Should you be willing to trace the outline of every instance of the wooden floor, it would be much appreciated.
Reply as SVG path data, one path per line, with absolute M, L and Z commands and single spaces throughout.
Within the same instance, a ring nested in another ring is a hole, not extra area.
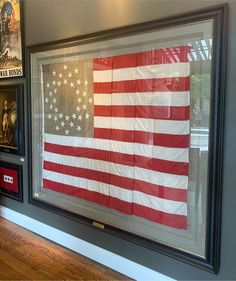
M 4 219 L 0 218 L 0 280 L 132 280 L 101 265 L 60 246 L 41 237 Z

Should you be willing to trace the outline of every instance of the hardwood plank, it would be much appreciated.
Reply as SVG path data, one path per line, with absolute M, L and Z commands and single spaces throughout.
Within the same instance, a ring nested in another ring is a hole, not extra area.
M 23 228 L 4 219 L 0 218 L 0 279 L 3 280 L 81 280 L 132 280 L 127 277 L 101 265 L 89 259 L 56 244 L 46 239 Z
M 23 262 L 18 259 L 5 251 L 5 250 L 0 249 L 0 261 L 1 267 L 0 276 L 2 280 L 2 275 L 11 272 L 14 276 L 18 277 L 13 279 L 26 279 L 24 278 L 33 279 L 38 279 L 43 280 L 48 279 L 48 275 L 44 274 L 41 274 L 33 269 L 30 265 Z M 13 277 L 9 278 L 12 279 L 12 278 Z

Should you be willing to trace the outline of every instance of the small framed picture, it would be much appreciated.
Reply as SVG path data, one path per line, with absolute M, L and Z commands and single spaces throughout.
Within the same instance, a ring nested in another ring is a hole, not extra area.
M 6 85 L 0 86 L 0 151 L 2 151 L 15 154 L 22 155 L 24 154 L 24 144 L 23 121 L 23 117 L 24 113 L 23 106 L 23 84 L 15 84 L 13 85 Z
M 11 198 L 21 202 L 23 201 L 22 179 L 22 167 L 19 165 L 14 164 L 5 162 L 1 162 L 0 165 L 0 194 Z
M 0 0 L 0 15 L 1 13 L 0 22 L 1 27 L 0 32 L 0 42 L 1 46 L 0 51 L 0 79 L 5 78 L 22 77 L 24 72 L 23 65 L 23 60 L 24 56 L 23 51 L 24 50 L 23 46 L 24 42 L 23 37 L 23 29 L 22 6 L 22 0 Z

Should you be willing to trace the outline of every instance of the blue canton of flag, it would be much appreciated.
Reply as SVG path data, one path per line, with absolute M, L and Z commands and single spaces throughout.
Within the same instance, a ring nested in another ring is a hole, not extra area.
M 88 60 L 83 61 L 75 61 L 63 63 L 57 63 L 45 65 L 43 67 L 44 97 L 44 108 L 45 132 L 60 135 L 76 136 L 93 137 L 93 91 L 92 68 L 90 71 Z

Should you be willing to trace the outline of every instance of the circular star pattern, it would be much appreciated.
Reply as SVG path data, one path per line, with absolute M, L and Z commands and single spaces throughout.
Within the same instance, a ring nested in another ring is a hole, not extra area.
M 87 75 L 81 72 L 78 64 L 70 63 L 59 64 L 53 64 L 49 66 L 49 70 L 45 76 L 46 78 L 44 82 L 45 88 L 45 95 L 44 102 L 46 123 L 49 123 L 49 126 L 55 130 L 55 133 L 68 136 L 71 135 L 80 134 L 86 126 L 86 122 L 92 118 L 92 112 L 91 114 L 93 100 L 91 88 L 91 84 L 88 80 Z M 63 94 L 67 104 L 61 104 Z M 66 113 L 67 108 L 69 108 Z

